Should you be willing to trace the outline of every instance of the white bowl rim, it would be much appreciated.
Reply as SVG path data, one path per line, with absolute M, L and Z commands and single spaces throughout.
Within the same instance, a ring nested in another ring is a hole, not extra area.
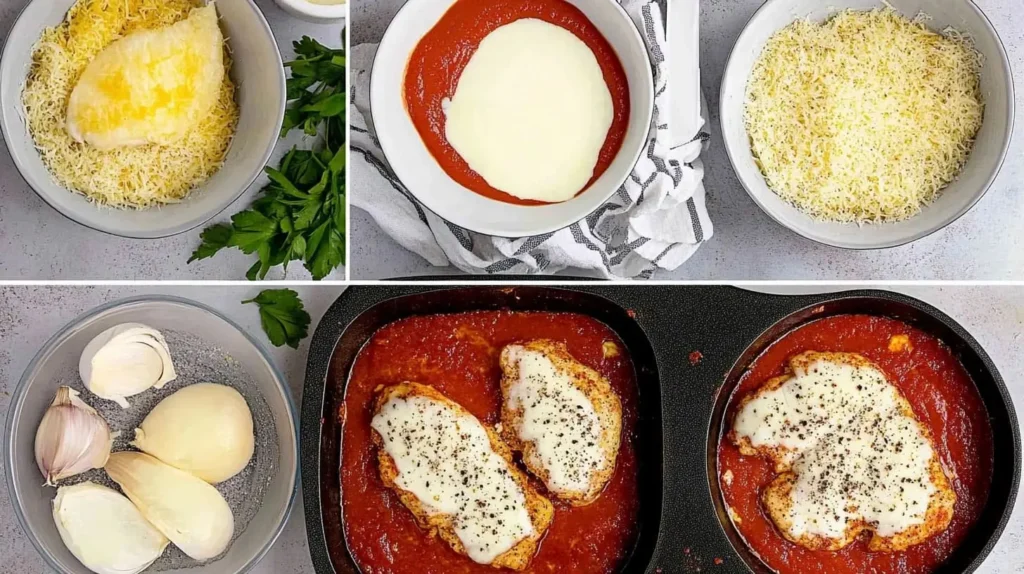
M 621 182 L 610 189 L 594 209 L 571 221 L 562 220 L 544 226 L 540 226 L 526 235 L 510 234 L 504 229 L 482 227 L 476 224 L 457 223 L 446 218 L 429 202 L 418 194 L 409 186 L 402 181 L 403 186 L 414 197 L 410 198 L 444 221 L 464 228 L 470 231 L 493 237 L 520 238 L 548 234 L 571 226 L 583 220 L 611 198 L 629 177 L 628 172 Z M 629 15 L 617 0 L 607 0 L 616 8 L 627 23 L 635 39 L 643 48 L 642 52 L 647 65 L 643 67 L 644 80 L 653 86 L 654 80 L 649 51 L 646 44 Z M 407 0 L 389 22 L 378 46 L 384 45 L 390 35 L 394 35 L 394 23 L 398 15 L 416 0 Z M 652 87 L 643 112 L 644 123 L 649 126 L 653 118 L 654 104 L 654 91 Z M 650 141 L 649 131 L 647 136 L 643 139 L 630 160 L 630 171 L 634 168 Z M 372 95 L 374 78 L 377 74 L 377 53 L 375 52 L 371 70 L 369 91 Z M 392 163 L 382 138 L 376 133 L 375 137 L 388 164 Z M 373 108 L 371 101 L 370 114 L 372 120 Z M 491 200 L 497 203 L 509 205 L 498 200 Z M 632 108 L 630 122 L 634 121 Z M 624 152 L 621 147 L 617 155 Z M 467 193 L 477 193 L 467 189 Z M 589 188 L 582 191 L 588 192 Z
M 311 17 L 327 20 L 330 19 L 345 19 L 347 15 L 348 11 L 349 0 L 346 0 L 339 4 L 317 4 L 304 0 L 276 0 L 276 1 Z
M 955 213 L 953 217 L 932 229 L 919 232 L 903 238 L 880 242 L 874 245 L 854 246 L 841 241 L 811 235 L 788 225 L 783 222 L 753 193 L 736 168 L 736 163 L 730 146 L 724 142 L 726 135 L 724 114 L 719 108 L 719 123 L 726 152 L 737 178 L 748 195 L 763 212 L 779 225 L 805 238 L 817 243 L 852 251 L 868 251 L 892 248 L 908 244 L 932 235 L 951 225 L 965 215 L 976 206 L 987 193 L 998 176 L 1005 162 L 1009 149 L 1015 124 L 1015 88 L 1011 65 L 1002 39 L 988 17 L 973 0 L 965 0 L 965 4 L 976 12 L 995 41 L 1000 62 L 1007 79 L 1008 122 L 996 168 L 985 181 L 979 194 Z M 748 19 L 734 44 L 723 73 L 721 86 L 719 92 L 719 102 L 723 101 L 723 96 L 731 82 L 730 70 L 734 62 L 736 47 L 750 31 L 750 24 L 771 4 L 786 0 L 765 0 Z
M 0 135 L 7 144 L 8 151 L 22 181 L 34 191 L 39 198 L 65 218 L 81 226 L 113 236 L 134 239 L 160 239 L 182 234 L 205 224 L 216 217 L 242 196 L 263 172 L 262 168 L 254 172 L 247 178 L 247 182 L 231 197 L 222 202 L 208 213 L 185 225 L 154 233 L 126 233 L 108 226 L 92 226 L 79 221 L 73 215 L 54 203 L 42 192 L 30 183 L 24 174 L 21 157 L 14 152 L 10 143 L 13 137 L 6 122 L 0 121 Z M 285 94 L 279 106 L 278 117 L 283 117 L 287 106 L 286 85 L 283 60 L 274 34 L 262 11 L 254 0 L 246 0 L 255 13 L 260 24 L 269 36 L 280 69 L 279 82 L 280 93 Z M 44 2 L 49 0 L 30 0 L 14 18 L 0 54 L 0 70 L 2 70 L 11 42 L 11 31 L 16 27 L 30 6 L 35 2 Z M 280 138 L 274 138 L 263 152 L 261 163 L 266 166 Z M 77 193 L 62 187 L 54 183 L 68 193 Z M 4 117 L 0 113 L 0 120 Z
M 293 446 L 295 450 L 295 470 L 291 473 L 292 487 L 286 507 L 279 523 L 270 537 L 267 544 L 238 570 L 238 574 L 246 573 L 262 560 L 280 537 L 293 509 L 300 481 L 298 458 L 299 448 L 298 417 L 293 397 L 284 377 L 272 360 L 264 346 L 234 321 L 211 307 L 193 300 L 171 295 L 156 294 L 127 297 L 107 302 L 80 314 L 58 330 L 44 342 L 24 370 L 12 395 L 5 426 L 5 450 L 4 463 L 6 480 L 12 505 L 19 524 L 29 540 L 47 565 L 60 572 L 59 566 L 50 560 L 49 553 L 32 534 L 22 510 L 13 474 L 14 431 L 14 420 L 20 418 L 29 376 L 38 366 L 44 355 L 67 336 L 70 330 L 99 315 L 116 309 L 150 303 L 166 303 L 187 307 L 203 311 L 227 323 L 245 337 L 267 364 L 288 406 L 290 424 L 295 440 Z

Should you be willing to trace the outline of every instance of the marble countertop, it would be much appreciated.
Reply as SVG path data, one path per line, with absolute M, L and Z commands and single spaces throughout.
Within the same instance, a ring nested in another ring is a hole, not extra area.
M 0 412 L 5 418 L 14 387 L 31 358 L 53 333 L 82 313 L 106 301 L 147 293 L 166 293 L 196 300 L 218 309 L 266 344 L 255 306 L 239 303 L 259 292 L 259 286 L 21 286 L 0 288 Z M 1019 411 L 1024 407 L 1024 356 L 1019 352 L 1024 324 L 1024 287 L 991 287 L 900 287 L 896 289 L 924 300 L 950 315 L 973 334 L 990 355 L 1006 380 Z M 313 572 L 308 552 L 300 492 L 290 519 L 277 543 L 252 572 L 256 574 L 305 574 Z M 0 558 L 4 571 L 21 573 L 49 571 L 22 530 L 13 513 L 6 482 L 0 480 Z M 1024 574 L 1024 502 L 1020 502 L 997 546 L 979 571 L 985 574 Z M 309 338 L 296 350 L 271 348 L 271 357 L 286 377 L 295 400 L 300 402 Z M 296 286 L 313 319 L 311 329 L 342 290 L 336 286 Z M 775 292 L 816 291 L 824 287 L 772 287 Z M 674 571 L 671 566 L 662 564 L 666 572 Z
M 971 280 L 1024 279 L 1024 228 L 1019 224 L 1024 214 L 1024 124 L 1018 120 L 1005 165 L 988 194 L 971 212 L 944 230 L 907 246 L 881 251 L 848 251 L 817 244 L 801 237 L 774 222 L 755 205 L 734 175 L 720 135 L 717 99 L 723 71 L 733 45 L 750 16 L 762 4 L 762 0 L 701 0 L 701 85 L 710 107 L 711 146 L 703 155 L 706 171 L 707 206 L 715 228 L 713 238 L 700 248 L 690 260 L 674 271 L 660 271 L 654 275 L 657 280 L 808 280 L 821 279 L 866 280 Z M 455 267 L 434 267 L 418 256 L 405 250 L 384 233 L 366 212 L 353 208 L 351 218 L 351 278 L 356 279 L 378 279 L 420 275 L 461 273 Z M 995 26 L 1005 44 L 1016 78 L 1024 77 L 1024 17 L 1018 0 L 975 0 Z M 352 45 L 379 41 L 388 23 L 405 0 L 356 0 L 351 7 Z M 1024 110 L 1024 82 L 1017 81 L 1017 110 Z M 581 275 L 568 269 L 562 275 Z
M 209 259 L 187 264 L 187 259 L 200 242 L 198 237 L 205 225 L 169 238 L 149 240 L 120 238 L 87 228 L 66 218 L 46 204 L 21 178 L 4 143 L 0 141 L 0 279 L 67 280 L 183 280 L 188 279 L 241 280 L 256 258 L 234 249 L 226 250 Z M 342 24 L 318 25 L 298 20 L 282 10 L 271 0 L 256 0 L 274 32 L 283 57 L 287 61 L 293 57 L 292 42 L 307 34 L 330 46 L 340 46 Z M 0 46 L 4 42 L 11 26 L 28 0 L 0 0 Z M 209 223 L 228 221 L 231 215 L 248 207 L 267 180 L 262 175 L 244 194 Z M 268 275 L 268 279 L 308 280 L 310 276 L 299 262 L 289 265 L 287 276 L 278 267 Z M 302 137 L 293 133 L 278 143 L 269 164 L 276 165 L 279 159 L 291 146 L 302 143 Z M 330 278 L 340 280 L 345 278 L 344 268 L 335 271 Z

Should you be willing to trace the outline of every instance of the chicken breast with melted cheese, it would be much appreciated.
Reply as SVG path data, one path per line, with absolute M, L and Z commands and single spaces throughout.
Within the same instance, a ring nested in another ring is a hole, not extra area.
M 513 450 L 521 451 L 526 468 L 544 483 L 550 493 L 576 506 L 585 506 L 597 499 L 613 473 L 621 439 L 622 413 L 620 401 L 607 380 L 599 373 L 574 359 L 564 344 L 549 340 L 534 340 L 506 346 L 501 353 L 500 362 L 503 373 L 501 384 L 503 398 L 502 417 L 502 435 Z
M 512 463 L 511 452 L 495 431 L 483 424 L 462 407 L 431 387 L 413 382 L 404 382 L 378 390 L 372 424 L 374 442 L 378 445 L 378 462 L 381 477 L 385 485 L 395 491 L 401 501 L 412 513 L 421 528 L 439 536 L 454 550 L 478 563 L 500 568 L 523 570 L 528 566 L 553 518 L 553 505 L 529 484 L 528 477 Z
M 945 531 L 951 520 L 956 497 L 936 452 L 929 429 L 918 419 L 907 400 L 878 366 L 859 354 L 808 351 L 790 358 L 788 374 L 769 380 L 741 401 L 729 436 L 743 454 L 770 458 L 778 475 L 761 494 L 766 513 L 787 539 L 806 548 L 833 551 L 847 546 L 866 531 L 870 533 L 868 548 L 874 551 L 900 551 Z

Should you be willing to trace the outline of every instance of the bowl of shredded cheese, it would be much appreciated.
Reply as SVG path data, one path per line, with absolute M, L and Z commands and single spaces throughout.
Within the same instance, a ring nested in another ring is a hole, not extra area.
M 981 10 L 971 1 L 923 0 L 850 0 L 822 3 L 812 0 L 768 0 L 753 16 L 736 42 L 722 81 L 720 111 L 724 142 L 737 176 L 755 202 L 777 222 L 814 241 L 848 249 L 888 248 L 914 241 L 945 227 L 973 208 L 994 181 L 1007 152 L 1014 119 L 1013 85 L 1008 59 L 996 31 Z
M 0 114 L 5 142 L 22 176 L 44 201 L 70 219 L 94 229 L 125 237 L 154 238 L 182 233 L 209 220 L 237 199 L 261 173 L 277 142 L 286 99 L 284 70 L 276 42 L 259 8 L 250 0 L 36 0 L 29 3 L 11 29 L 0 62 Z

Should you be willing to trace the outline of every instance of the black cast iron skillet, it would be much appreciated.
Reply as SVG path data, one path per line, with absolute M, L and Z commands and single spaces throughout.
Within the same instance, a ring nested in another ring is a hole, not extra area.
M 638 542 L 622 572 L 764 572 L 768 570 L 743 544 L 723 511 L 713 453 L 720 433 L 724 407 L 742 372 L 765 346 L 796 326 L 822 316 L 854 312 L 895 317 L 937 336 L 952 348 L 971 375 L 989 411 L 995 443 L 994 477 L 987 506 L 977 526 L 940 571 L 969 573 L 978 567 L 998 539 L 1011 513 L 1020 477 L 1021 455 L 1019 431 L 1010 397 L 995 366 L 977 342 L 950 318 L 933 307 L 909 297 L 879 290 L 800 296 L 767 295 L 724 286 L 500 286 L 381 286 L 348 288 L 329 309 L 315 331 L 309 354 L 301 418 L 301 462 L 307 534 L 314 568 L 321 574 L 358 572 L 347 551 L 341 514 L 339 468 L 341 425 L 338 415 L 349 371 L 359 349 L 379 327 L 405 316 L 487 309 L 570 311 L 591 315 L 616 331 L 628 348 L 636 368 L 640 399 L 638 454 L 642 495 Z M 692 352 L 699 351 L 701 358 L 691 362 Z

